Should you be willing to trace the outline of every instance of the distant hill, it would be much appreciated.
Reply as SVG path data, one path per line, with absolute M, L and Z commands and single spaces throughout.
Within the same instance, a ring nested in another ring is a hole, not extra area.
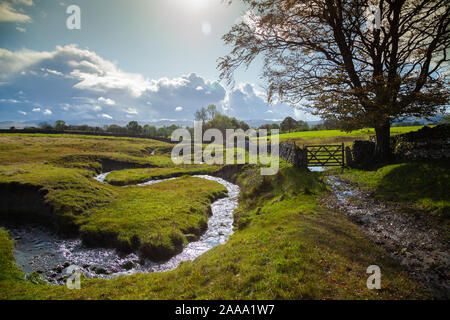
M 88 125 L 94 127 L 102 127 L 106 125 L 116 124 L 124 127 L 129 121 L 113 121 L 106 119 L 96 119 L 94 120 L 79 120 L 65 121 L 70 125 Z M 174 124 L 183 127 L 193 127 L 193 120 L 189 120 L 161 119 L 163 120 L 147 121 L 137 121 L 142 125 L 148 124 L 156 127 L 169 126 Z M 0 121 L 0 129 L 9 129 L 10 127 L 14 127 L 20 129 L 28 127 L 37 127 L 44 120 L 31 120 L 27 121 Z M 250 119 L 252 120 L 242 120 L 251 126 L 249 127 L 257 128 L 265 124 L 280 124 L 282 120 Z M 423 124 L 431 123 L 430 121 L 425 119 L 412 117 L 401 121 L 404 122 L 412 122 L 417 121 Z M 431 118 L 431 122 L 438 122 L 443 118 L 443 113 Z M 324 121 L 305 121 L 311 126 L 322 123 Z M 46 121 L 50 124 L 54 124 L 54 121 Z

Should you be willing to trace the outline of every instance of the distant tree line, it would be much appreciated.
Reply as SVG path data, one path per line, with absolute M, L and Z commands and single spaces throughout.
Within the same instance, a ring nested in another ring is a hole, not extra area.
M 337 120 L 333 119 L 329 119 L 325 120 L 321 123 L 310 126 L 306 121 L 300 120 L 296 120 L 291 117 L 286 117 L 279 125 L 275 123 L 269 124 L 260 125 L 259 129 L 264 129 L 268 130 L 269 135 L 273 129 L 278 129 L 282 133 L 286 133 L 307 131 L 330 130 L 343 129 L 341 124 Z
M 154 138 L 170 139 L 173 131 L 182 127 L 174 125 L 158 127 L 146 124 L 142 126 L 136 121 L 132 121 L 123 127 L 116 124 L 106 125 L 102 127 L 85 125 L 67 125 L 65 121 L 61 120 L 56 120 L 53 126 L 47 122 L 42 122 L 38 125 L 40 130 L 47 131 L 55 131 L 62 132 L 66 131 L 92 133 L 95 134 L 107 133 L 121 135 L 127 135 Z M 331 130 L 346 130 L 345 123 L 336 119 L 326 119 L 321 123 L 310 126 L 306 121 L 296 120 L 291 117 L 286 117 L 280 124 L 274 123 L 261 125 L 258 129 L 266 129 L 269 136 L 274 129 L 280 130 L 281 133 L 286 133 L 306 131 Z M 215 105 L 211 105 L 205 108 L 202 108 L 195 113 L 195 120 L 203 122 L 203 130 L 214 128 L 218 129 L 225 134 L 227 129 L 241 129 L 245 131 L 251 127 L 248 124 L 233 117 L 229 117 L 220 113 Z M 393 126 L 419 126 L 424 124 L 418 121 L 404 121 L 394 123 Z M 446 114 L 437 124 L 450 123 L 450 115 Z M 28 127 L 29 131 L 38 128 Z M 193 135 L 193 128 L 187 128 L 192 133 Z M 9 130 L 17 130 L 14 126 Z
M 334 118 L 325 119 L 323 122 L 310 126 L 306 121 L 296 120 L 291 117 L 286 117 L 279 125 L 275 123 L 261 125 L 258 129 L 266 129 L 269 135 L 273 129 L 278 129 L 282 133 L 286 133 L 308 131 L 331 130 L 348 130 L 345 123 Z M 393 124 L 392 126 L 400 127 L 401 126 L 420 126 L 424 124 L 419 121 L 401 121 Z M 450 123 L 450 116 L 446 114 L 439 123 Z
M 67 125 L 63 120 L 57 120 L 53 126 L 47 122 L 42 122 L 39 124 L 39 128 L 46 131 L 74 131 L 99 134 L 100 133 L 108 133 L 122 135 L 128 135 L 145 137 L 149 137 L 169 139 L 173 131 L 181 127 L 174 124 L 170 126 L 163 126 L 158 128 L 152 125 L 141 125 L 136 121 L 132 121 L 123 127 L 116 124 L 106 125 L 102 127 L 83 125 Z M 27 129 L 33 129 L 32 127 Z

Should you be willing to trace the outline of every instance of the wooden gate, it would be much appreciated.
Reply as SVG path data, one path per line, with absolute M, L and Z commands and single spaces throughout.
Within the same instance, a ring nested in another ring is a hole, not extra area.
M 344 142 L 340 145 L 323 145 L 307 146 L 305 147 L 307 154 L 307 166 L 311 167 L 320 166 L 322 167 L 327 166 L 344 166 L 345 161 L 344 148 Z

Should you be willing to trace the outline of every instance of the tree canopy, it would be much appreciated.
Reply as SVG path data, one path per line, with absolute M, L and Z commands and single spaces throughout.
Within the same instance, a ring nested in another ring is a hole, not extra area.
M 375 127 L 377 136 L 376 154 L 381 160 L 389 156 L 389 126 L 395 120 L 411 116 L 429 117 L 442 110 L 449 101 L 448 84 L 448 71 L 450 35 L 450 7 L 447 0 L 346 0 L 342 1 L 324 0 L 241 0 L 251 7 L 241 23 L 235 24 L 223 38 L 225 42 L 233 47 L 231 53 L 218 61 L 222 77 L 233 83 L 233 73 L 238 67 L 247 66 L 259 56 L 264 58 L 263 76 L 267 82 L 269 102 L 275 97 L 294 106 L 313 107 L 314 113 L 325 119 L 332 118 L 344 123 L 347 130 L 365 127 Z M 372 22 L 379 12 L 379 21 Z
M 297 121 L 291 117 L 287 117 L 281 122 L 280 127 L 281 131 L 284 132 L 289 132 L 294 131 L 294 130 L 297 126 Z

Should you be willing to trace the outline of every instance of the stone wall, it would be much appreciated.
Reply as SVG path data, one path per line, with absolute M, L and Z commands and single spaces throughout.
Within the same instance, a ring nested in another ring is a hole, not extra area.
M 141 135 L 123 134 L 107 132 L 90 132 L 75 130 L 66 130 L 62 131 L 54 130 L 48 130 L 36 128 L 36 129 L 27 128 L 23 129 L 0 129 L 0 133 L 10 133 L 33 134 L 68 134 L 79 135 L 96 136 L 119 137 L 142 138 L 155 140 L 172 144 L 177 144 L 178 142 L 171 141 L 171 139 L 169 139 L 158 137 L 152 137 Z
M 346 149 L 346 162 L 347 166 L 357 167 L 366 165 L 370 163 L 373 157 L 374 152 L 375 148 L 375 143 L 371 141 L 364 141 L 356 140 L 354 141 L 351 150 L 348 146 Z
M 307 166 L 307 155 L 305 150 L 299 147 L 294 143 L 290 143 L 280 142 L 279 145 L 279 157 L 284 160 L 291 164 L 298 167 Z M 259 150 L 260 144 L 255 145 L 247 139 L 245 141 L 245 147 L 248 152 L 250 149 L 250 145 L 254 145 L 252 147 L 256 149 L 259 154 Z M 267 154 L 271 153 L 271 143 L 268 141 L 266 146 L 263 147 L 267 149 Z
M 414 160 L 423 160 L 450 159 L 450 124 L 446 124 L 444 125 L 440 125 L 432 128 L 428 127 L 425 127 L 417 131 L 391 137 L 391 149 L 393 154 L 396 159 L 405 161 Z
M 425 127 L 417 131 L 412 132 L 391 137 L 390 144 L 392 154 L 395 160 L 400 161 L 427 160 L 450 159 L 450 125 L 447 124 L 434 127 Z M 357 167 L 369 164 L 373 155 L 375 147 L 374 138 L 369 141 L 354 141 L 352 149 L 346 148 L 347 165 Z
M 298 167 L 303 167 L 307 166 L 307 155 L 306 150 L 299 147 L 294 143 L 280 143 L 279 146 L 279 157 L 284 160 Z

